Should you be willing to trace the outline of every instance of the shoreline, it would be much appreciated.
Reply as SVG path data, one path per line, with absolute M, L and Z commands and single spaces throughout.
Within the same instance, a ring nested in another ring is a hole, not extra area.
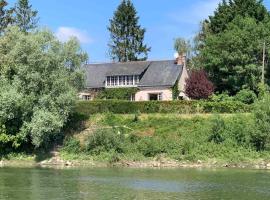
M 54 168 L 58 169 L 73 168 L 95 167 L 100 168 L 113 167 L 122 168 L 145 169 L 175 169 L 179 168 L 190 169 L 218 169 L 216 168 L 225 169 L 253 169 L 266 170 L 270 170 L 270 162 L 262 161 L 262 160 L 255 162 L 230 163 L 213 161 L 209 162 L 197 161 L 198 162 L 182 161 L 169 160 L 163 161 L 157 161 L 153 160 L 145 161 L 121 161 L 113 163 L 87 160 L 67 160 L 57 159 L 51 158 L 51 159 L 38 162 L 34 160 L 18 160 L 14 159 L 6 160 L 5 159 L 0 161 L 0 169 L 4 167 L 11 167 L 16 168 L 14 167 L 33 168 L 37 167 L 46 168 Z

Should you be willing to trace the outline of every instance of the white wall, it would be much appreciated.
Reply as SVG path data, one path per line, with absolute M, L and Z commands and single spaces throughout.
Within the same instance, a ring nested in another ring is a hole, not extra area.
M 155 94 L 162 93 L 162 100 L 165 101 L 169 101 L 173 100 L 173 97 L 172 90 L 167 88 L 168 89 L 164 88 L 166 89 L 142 89 L 135 94 L 135 101 L 149 101 L 149 94 Z

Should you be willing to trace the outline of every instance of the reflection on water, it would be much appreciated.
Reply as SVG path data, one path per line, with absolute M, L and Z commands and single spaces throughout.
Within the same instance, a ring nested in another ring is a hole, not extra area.
M 144 169 L 92 169 L 68 169 L 64 170 L 46 169 L 26 169 L 4 168 L 0 170 L 0 199 L 11 200 L 15 200 L 20 199 L 24 200 L 51 199 L 61 200 L 86 199 L 146 199 L 154 200 L 159 199 L 186 199 L 191 200 L 196 199 L 266 199 L 270 199 L 270 173 L 267 171 L 245 170 L 206 170 L 184 169 L 168 169 L 164 170 Z

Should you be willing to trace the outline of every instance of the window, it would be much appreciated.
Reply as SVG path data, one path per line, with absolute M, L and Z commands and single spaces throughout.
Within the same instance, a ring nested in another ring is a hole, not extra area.
M 119 85 L 122 86 L 124 85 L 124 76 L 119 76 Z
M 106 83 L 108 87 L 109 86 L 111 85 L 111 77 L 107 77 Z
M 135 94 L 132 94 L 130 98 L 130 101 L 135 101 Z
M 83 95 L 82 98 L 83 100 L 88 101 L 92 100 L 91 95 Z
M 127 76 L 107 76 L 106 79 L 106 86 L 130 86 L 137 85 L 139 83 L 140 79 L 141 78 L 137 75 L 133 76 L 134 75 L 131 75 Z
M 162 93 L 155 93 L 153 94 L 149 94 L 149 100 L 152 101 L 162 101 L 163 100 Z
M 163 96 L 162 93 L 159 93 L 158 96 L 158 101 L 162 101 L 163 100 Z

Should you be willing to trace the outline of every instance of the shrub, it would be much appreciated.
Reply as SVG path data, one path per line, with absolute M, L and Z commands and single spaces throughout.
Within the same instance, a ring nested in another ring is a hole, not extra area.
M 76 154 L 81 152 L 81 148 L 80 143 L 76 138 L 72 137 L 71 137 L 67 139 L 66 140 L 64 143 L 64 145 L 63 150 L 69 153 L 73 153 Z
M 214 87 L 213 85 L 208 79 L 206 72 L 202 70 L 198 71 L 193 71 L 190 76 L 186 81 L 185 92 L 189 98 L 198 100 L 201 99 L 208 99 L 208 97 L 212 95 L 214 91 Z
M 223 133 L 225 129 L 225 123 L 223 119 L 222 119 L 218 116 L 214 118 L 212 122 L 212 127 L 209 139 L 208 141 L 211 142 L 216 142 L 214 143 L 218 144 L 222 143 L 225 139 L 223 135 Z
M 258 151 L 269 149 L 270 149 L 270 132 L 269 134 L 270 126 L 270 95 L 269 93 L 265 95 L 264 94 L 264 98 L 256 103 L 254 107 L 254 111 L 253 111 L 255 118 L 255 122 L 256 128 L 253 133 L 251 137 L 251 141 Z
M 257 98 L 257 96 L 254 92 L 254 91 L 248 89 L 244 89 L 240 91 L 235 95 L 234 99 L 237 101 L 238 101 L 242 102 L 246 104 L 250 104 L 254 103 Z
M 122 144 L 124 140 L 124 136 L 120 133 L 118 131 L 118 133 L 113 129 L 102 129 L 97 131 L 88 137 L 86 144 L 86 150 L 89 152 L 97 155 L 101 153 L 101 152 L 105 152 L 114 151 L 118 153 L 123 153 Z
M 135 102 L 112 100 L 108 100 L 104 101 L 101 100 L 97 101 L 78 101 L 76 107 L 76 111 L 81 114 L 88 116 L 92 114 L 110 112 L 116 114 L 125 114 L 148 113 L 168 113 L 191 114 L 200 112 L 205 113 L 209 113 L 213 112 L 218 113 L 225 113 L 246 112 L 250 112 L 252 107 L 241 102 L 233 101 L 216 102 L 200 101 L 155 101 L 139 102 Z

